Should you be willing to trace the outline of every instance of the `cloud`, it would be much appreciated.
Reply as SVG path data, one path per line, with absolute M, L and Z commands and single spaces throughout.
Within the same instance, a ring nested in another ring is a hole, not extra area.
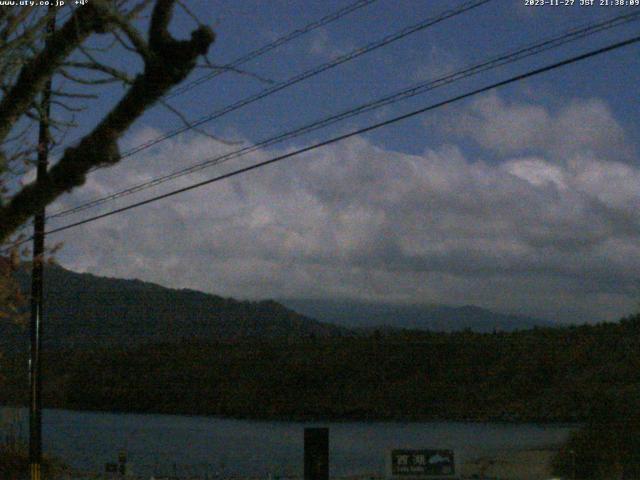
M 463 66 L 459 57 L 452 52 L 437 45 L 432 45 L 427 49 L 420 51 L 421 64 L 415 70 L 412 76 L 413 80 L 417 82 L 427 81 L 426 80 L 439 78 L 452 73 Z
M 325 59 L 332 59 L 349 53 L 354 48 L 351 44 L 338 45 L 332 40 L 326 30 L 320 29 L 322 30 L 317 30 L 312 34 L 308 48 L 310 54 L 321 57 Z
M 597 99 L 573 100 L 555 112 L 538 105 L 506 101 L 494 93 L 473 101 L 467 109 L 456 111 L 449 116 L 443 124 L 445 131 L 458 138 L 470 138 L 486 149 L 501 155 L 512 155 L 527 152 L 537 152 L 561 160 L 580 154 L 590 154 L 611 159 L 622 160 L 634 158 L 635 153 L 627 141 L 622 127 L 614 118 L 610 109 L 604 101 Z
M 620 149 L 632 151 L 606 104 L 595 100 L 576 101 L 553 113 L 539 106 L 508 103 L 494 95 L 475 102 L 467 112 L 458 112 L 467 122 L 451 133 L 470 135 L 485 147 L 504 155 L 499 162 L 487 161 L 454 145 L 433 146 L 417 156 L 389 150 L 359 137 L 61 234 L 66 246 L 60 261 L 70 268 L 105 275 L 140 278 L 175 287 L 187 287 L 243 298 L 286 297 L 343 297 L 392 302 L 468 304 L 565 320 L 615 319 L 635 306 L 640 268 L 640 168 L 616 159 Z M 182 158 L 180 165 L 227 151 L 229 147 L 198 137 L 169 141 L 118 167 L 94 174 L 76 198 L 85 199 L 177 168 L 176 157 Z M 141 197 L 196 182 L 237 166 L 283 153 L 273 150 L 165 185 Z M 601 133 L 598 126 L 609 119 L 609 134 Z M 562 135 L 546 124 L 563 125 Z M 141 132 L 134 143 L 155 132 Z M 512 138 L 501 136 L 511 125 Z

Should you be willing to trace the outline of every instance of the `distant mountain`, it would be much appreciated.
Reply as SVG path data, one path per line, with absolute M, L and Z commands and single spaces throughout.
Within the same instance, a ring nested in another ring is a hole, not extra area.
M 507 332 L 538 327 L 558 326 L 550 321 L 520 315 L 499 313 L 475 306 L 466 306 L 458 307 L 442 305 L 402 305 L 370 303 L 346 300 L 334 301 L 311 299 L 284 299 L 279 301 L 288 308 L 316 319 L 349 328 L 381 329 L 400 328 L 448 332 L 459 331 L 467 329 L 477 332 L 503 331 Z
M 150 343 L 184 341 L 228 341 L 244 339 L 275 339 L 342 336 L 352 334 L 354 328 L 364 331 L 374 329 L 386 331 L 401 328 L 447 332 L 469 329 L 477 332 L 508 331 L 553 326 L 551 322 L 524 316 L 503 314 L 473 306 L 455 307 L 438 305 L 412 306 L 345 301 L 291 299 L 280 301 L 242 301 L 185 289 L 172 289 L 141 281 L 109 278 L 76 273 L 55 265 L 47 267 L 45 274 L 45 321 L 43 329 L 44 348 L 123 346 L 127 347 Z M 26 349 L 28 345 L 28 330 L 5 321 L 0 323 L 0 350 Z M 26 268 L 17 275 L 25 293 L 29 291 L 30 276 Z
M 261 339 L 339 336 L 347 334 L 348 329 L 316 321 L 299 314 L 272 300 L 254 302 L 237 300 L 185 289 L 177 290 L 137 280 L 116 279 L 76 273 L 54 265 L 46 268 L 44 297 L 46 315 L 43 330 L 43 345 L 53 348 L 121 345 L 125 346 L 182 340 L 199 341 L 257 338 Z M 26 348 L 28 337 L 27 330 L 7 322 L 0 322 L 0 348 Z M 26 269 L 17 275 L 24 292 L 29 292 L 30 276 Z

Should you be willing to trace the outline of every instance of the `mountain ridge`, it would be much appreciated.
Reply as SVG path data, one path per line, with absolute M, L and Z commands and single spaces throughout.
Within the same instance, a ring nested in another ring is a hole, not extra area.
M 499 314 L 476 306 L 453 307 L 444 305 L 406 306 L 339 300 L 307 300 L 303 299 L 247 301 L 224 297 L 191 289 L 175 289 L 136 279 L 120 279 L 70 271 L 58 265 L 52 265 L 45 268 L 45 319 L 43 331 L 44 348 L 127 346 L 172 341 L 232 341 L 240 339 L 270 339 L 367 335 L 373 330 L 385 332 L 401 329 L 408 329 L 451 332 L 468 329 L 480 332 L 509 331 L 554 325 L 542 320 L 514 315 Z M 26 349 L 28 345 L 28 330 L 7 322 L 0 322 L 0 349 Z M 24 292 L 28 292 L 30 287 L 29 264 L 24 264 L 16 277 Z
M 469 329 L 476 332 L 487 333 L 494 331 L 503 331 L 507 332 L 538 327 L 543 328 L 557 326 L 554 322 L 524 315 L 501 313 L 473 305 L 453 306 L 440 304 L 404 305 L 385 303 L 374 303 L 351 300 L 341 300 L 328 302 L 320 299 L 277 299 L 280 303 L 304 315 L 323 321 L 350 328 L 381 329 L 397 328 L 443 332 L 451 332 Z
M 264 339 L 339 336 L 350 334 L 349 329 L 323 323 L 299 314 L 272 300 L 242 301 L 188 289 L 173 289 L 145 281 L 102 277 L 87 273 L 76 273 L 57 265 L 45 267 L 44 298 L 46 314 L 43 331 L 44 348 L 93 347 L 114 345 L 127 346 L 170 341 L 194 340 L 199 341 L 227 341 L 242 338 L 260 338 Z M 0 346 L 10 347 L 12 343 L 26 346 L 26 330 L 6 322 L 0 322 Z M 16 277 L 23 291 L 29 292 L 30 274 L 23 268 L 17 272 Z

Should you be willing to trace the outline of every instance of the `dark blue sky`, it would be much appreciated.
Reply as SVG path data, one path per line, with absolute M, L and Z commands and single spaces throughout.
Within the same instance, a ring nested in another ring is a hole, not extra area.
M 638 10 L 631 7 L 569 6 L 526 7 L 523 0 L 495 0 L 369 53 L 207 124 L 213 132 L 237 132 L 245 138 L 257 141 L 285 130 L 364 103 L 423 81 L 443 75 L 576 27 Z M 276 82 L 281 82 L 348 52 L 464 4 L 460 1 L 377 1 L 246 64 L 241 68 Z M 208 56 L 214 64 L 224 65 L 255 49 L 352 3 L 347 1 L 196 1 L 186 4 L 201 22 L 213 25 L 218 37 Z M 617 117 L 624 119 L 631 135 L 637 137 L 638 110 L 635 106 L 640 59 L 634 46 L 499 90 L 504 99 L 530 100 L 553 109 L 560 107 L 566 99 L 595 97 L 605 99 Z M 638 32 L 638 22 L 632 22 L 529 59 L 489 72 L 401 103 L 386 111 L 382 118 L 423 106 L 518 73 L 632 36 Z M 190 119 L 197 119 L 270 86 L 249 76 L 225 74 L 169 101 Z M 398 150 L 415 153 L 432 144 L 437 131 L 425 136 L 421 117 L 370 135 L 373 141 Z M 174 129 L 179 122 L 163 108 L 154 108 L 137 124 L 138 128 L 153 127 L 164 131 Z M 194 20 L 177 7 L 173 29 L 179 37 L 194 28 Z M 102 94 L 101 108 L 107 109 L 120 93 L 114 89 L 113 95 Z M 88 125 L 98 120 L 100 108 L 94 106 L 86 115 Z M 128 66 L 137 64 L 133 56 L 121 54 L 119 62 Z M 377 117 L 365 116 L 355 124 L 366 125 Z M 205 74 L 208 70 L 198 69 L 189 80 Z M 439 136 L 437 142 L 447 141 Z

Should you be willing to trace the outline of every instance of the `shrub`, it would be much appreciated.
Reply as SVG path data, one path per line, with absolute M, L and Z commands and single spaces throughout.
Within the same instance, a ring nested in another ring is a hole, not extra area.
M 554 474 L 570 479 L 574 477 L 578 480 L 640 479 L 640 413 L 637 408 L 638 402 L 637 392 L 633 389 L 608 395 L 604 395 L 592 413 L 588 422 L 582 429 L 572 434 L 553 461 Z
M 0 444 L 0 478 L 3 480 L 23 480 L 29 477 L 29 469 L 28 448 L 22 444 L 10 443 Z M 68 471 L 68 467 L 60 461 L 49 456 L 44 456 L 43 461 L 43 475 L 47 480 L 51 479 L 60 478 L 64 473 Z

